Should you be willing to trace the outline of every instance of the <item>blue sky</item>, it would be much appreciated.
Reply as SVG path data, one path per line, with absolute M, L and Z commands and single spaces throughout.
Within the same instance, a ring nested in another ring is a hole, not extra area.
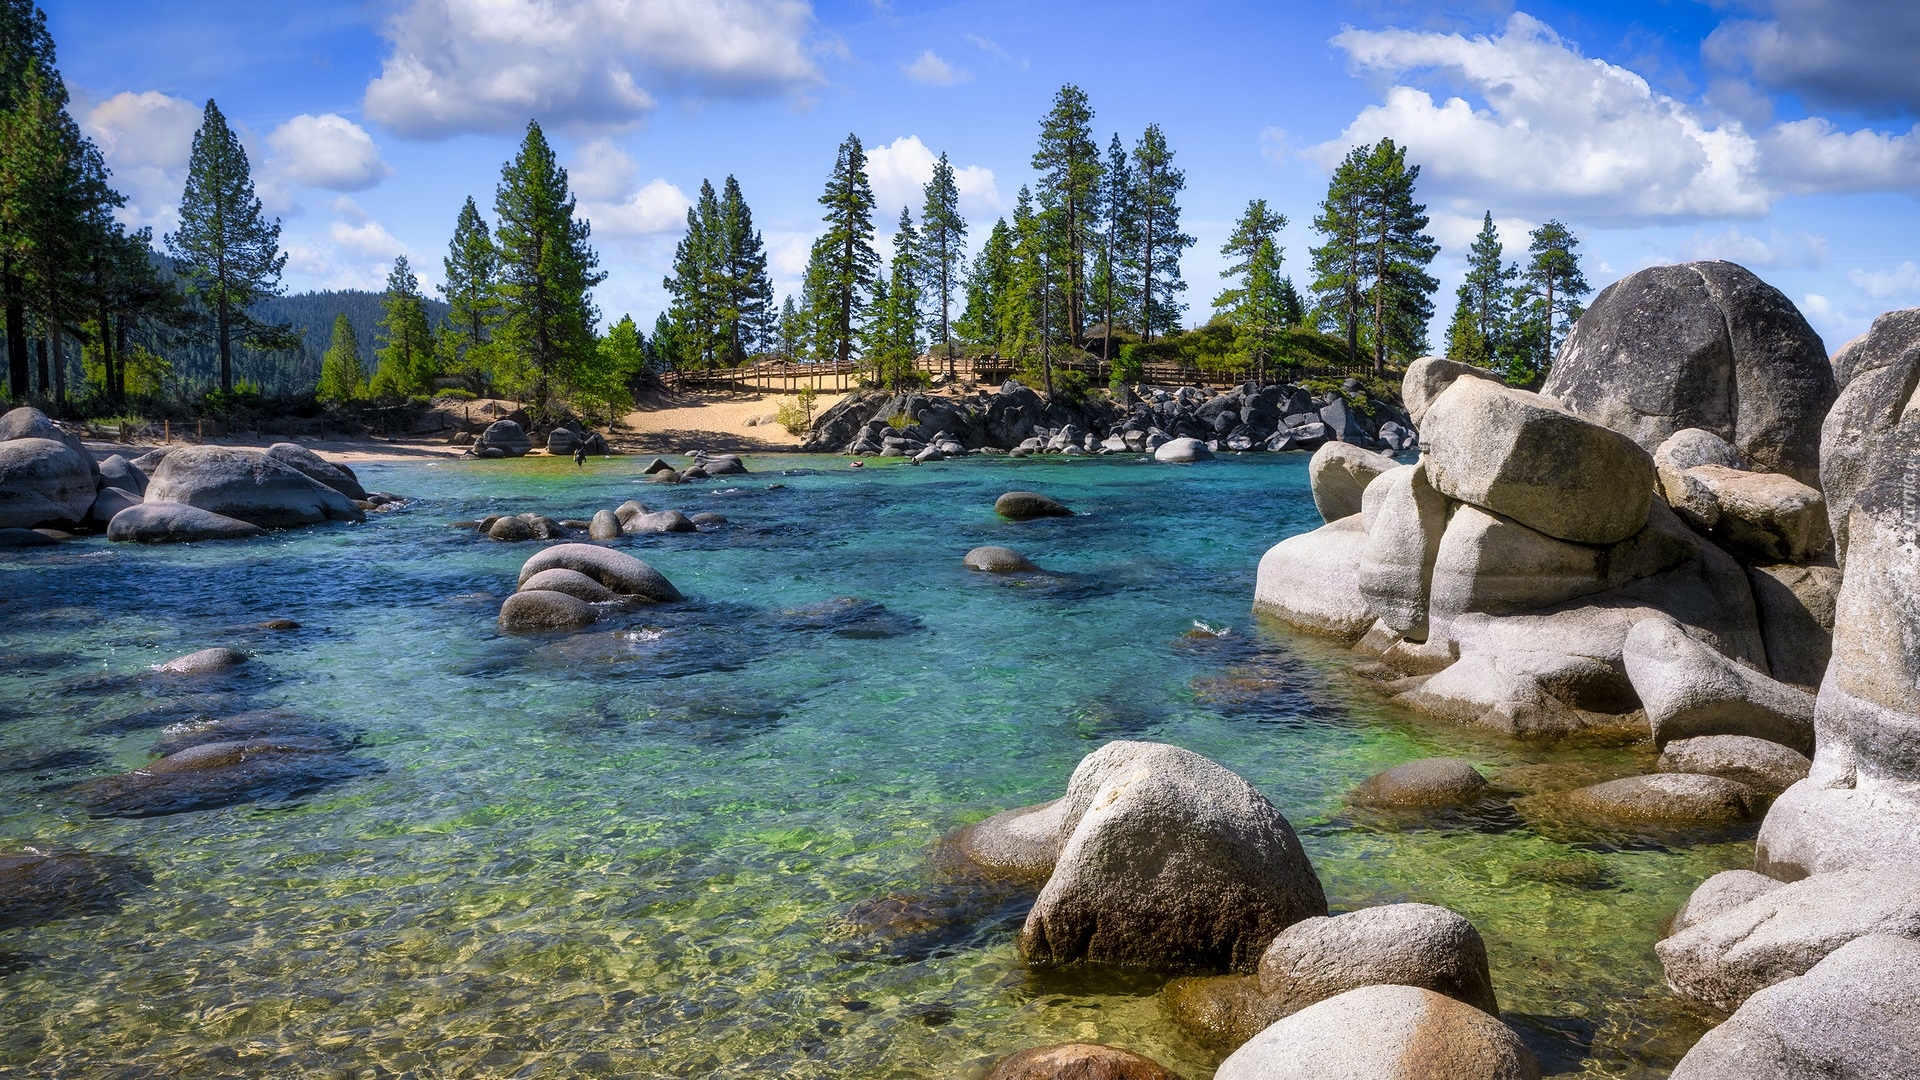
M 460 204 L 470 194 L 489 212 L 495 185 L 529 118 L 540 119 L 569 168 L 609 279 L 595 294 L 605 317 L 629 312 L 650 325 L 687 203 L 704 179 L 736 175 L 767 239 L 779 292 L 795 291 L 836 145 L 851 130 L 868 146 L 885 223 L 917 192 L 940 151 L 957 165 L 976 242 L 1028 181 L 1037 123 L 1064 82 L 1088 91 L 1100 141 L 1160 123 L 1186 172 L 1188 321 L 1202 321 L 1219 286 L 1219 244 L 1246 200 L 1260 196 L 1288 215 L 1286 267 L 1303 281 L 1313 215 L 1330 167 L 1350 146 L 1388 135 L 1409 146 L 1442 250 L 1439 333 L 1481 212 L 1491 210 L 1515 259 L 1531 226 L 1557 216 L 1580 235 L 1589 279 L 1597 288 L 1639 267 L 1692 258 L 1732 258 L 1785 290 L 1835 349 L 1887 309 L 1920 305 L 1920 4 L 1879 0 L 1765 0 L 1435 5 L 1372 0 L 1335 4 L 916 2 L 889 0 L 398 0 L 270 6 L 256 1 L 56 0 L 47 11 L 78 118 L 105 150 L 134 223 L 171 228 L 191 135 L 210 96 L 243 132 L 264 201 L 284 222 L 288 288 L 378 287 L 398 253 L 433 283 Z

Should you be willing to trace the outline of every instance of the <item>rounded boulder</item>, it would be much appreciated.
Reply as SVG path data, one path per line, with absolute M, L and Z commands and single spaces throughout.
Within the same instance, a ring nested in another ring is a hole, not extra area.
M 500 629 L 510 632 L 521 632 L 578 629 L 596 622 L 597 615 L 591 605 L 575 596 L 553 590 L 529 590 L 515 593 L 504 602 L 498 617 Z
M 1010 520 L 1022 521 L 1048 517 L 1074 517 L 1074 512 L 1063 504 L 1049 497 L 1032 492 L 1015 491 L 1002 494 L 993 505 L 995 513 Z
M 564 593 L 590 603 L 607 602 L 619 599 L 618 595 L 596 580 L 576 571 L 559 567 L 539 571 L 520 585 L 518 592 L 548 591 Z
M 1539 1063 L 1512 1029 L 1478 1008 L 1423 988 L 1379 985 L 1353 990 L 1309 1007 L 1271 1025 L 1227 1058 L 1216 1073 L 1216 1080 L 1428 1080 L 1439 1077 L 1462 1080 L 1539 1080 Z
M 60 440 L 37 437 L 23 437 L 0 442 L 0 527 L 73 526 L 84 519 L 96 496 L 96 479 L 92 459 Z
M 148 501 L 121 510 L 114 515 L 107 526 L 106 535 L 110 541 L 153 543 L 172 543 L 257 537 L 265 535 L 265 530 L 254 524 L 181 503 Z
M 327 521 L 365 521 L 365 514 L 351 499 L 285 463 L 254 450 L 219 446 L 185 446 L 171 451 L 154 472 L 146 495 L 150 502 L 178 502 L 269 529 L 299 527 Z
M 537 553 L 523 565 L 519 578 L 520 585 L 543 570 L 556 567 L 573 570 L 597 581 L 617 594 L 655 602 L 672 602 L 682 600 L 683 596 L 666 578 L 646 562 L 624 553 L 590 544 L 567 543 L 547 548 Z
M 1033 1048 L 1018 1052 L 1000 1060 L 987 1075 L 986 1080 L 1179 1080 L 1177 1075 L 1150 1059 L 1127 1050 L 1098 1044 L 1075 1043 Z
M 1384 808 L 1441 808 L 1473 805 L 1485 796 L 1488 786 L 1485 778 L 1471 763 L 1455 758 L 1428 758 L 1395 766 L 1375 775 L 1354 789 L 1348 798 L 1356 804 Z
M 990 573 L 1032 572 L 1040 569 L 1025 557 L 1006 547 L 989 545 L 970 549 L 963 558 L 964 565 L 973 570 Z

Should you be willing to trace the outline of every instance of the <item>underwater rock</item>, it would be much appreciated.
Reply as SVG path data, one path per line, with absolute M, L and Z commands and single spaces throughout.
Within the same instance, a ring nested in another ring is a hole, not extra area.
M 1353 790 L 1348 799 L 1357 804 L 1391 808 L 1433 808 L 1467 806 L 1478 802 L 1487 792 L 1487 781 L 1471 764 L 1455 758 L 1428 758 L 1405 763 L 1376 774 Z
M 92 817 L 144 817 L 223 807 L 250 801 L 291 799 L 380 767 L 376 762 L 348 757 L 328 740 L 299 738 L 265 738 L 202 744 L 163 758 L 133 772 L 88 782 L 79 788 Z
M 991 573 L 1033 572 L 1040 569 L 1025 557 L 1006 547 L 988 545 L 969 550 L 963 558 L 963 562 L 969 569 Z
M 1052 498 L 1032 492 L 1016 491 L 1004 493 L 995 501 L 994 510 L 999 516 L 1016 521 L 1032 520 L 1043 517 L 1070 517 L 1075 515 L 1072 510 Z
M 177 675 L 196 675 L 223 671 L 247 663 L 249 658 L 245 654 L 231 648 L 217 647 L 202 650 L 181 656 L 155 666 L 153 670 L 162 674 Z
M 1000 1060 L 987 1075 L 986 1080 L 1178 1080 L 1178 1076 L 1150 1059 L 1130 1051 L 1098 1044 L 1073 1043 L 1032 1048 L 1018 1052 Z
M 75 916 L 116 911 L 125 894 L 149 879 L 134 861 L 120 857 L 30 848 L 0 852 L 0 928 L 35 925 Z
M 1514 804 L 1529 820 L 1611 829 L 1653 828 L 1663 830 L 1722 829 L 1750 820 L 1757 813 L 1757 794 L 1749 786 L 1723 777 L 1670 773 L 1661 773 L 1620 779 L 1573 790 L 1529 796 Z

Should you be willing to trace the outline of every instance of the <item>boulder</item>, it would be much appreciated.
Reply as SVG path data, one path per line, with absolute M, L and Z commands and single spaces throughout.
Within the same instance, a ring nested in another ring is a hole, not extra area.
M 1055 500 L 1033 492 L 1015 491 L 1002 494 L 994 504 L 995 513 L 1010 520 L 1022 521 L 1045 517 L 1069 517 L 1075 515 L 1072 510 Z
M 51 438 L 23 437 L 0 442 L 0 528 L 75 525 L 83 520 L 96 495 L 96 478 L 92 456 L 75 450 L 65 442 Z M 31 410 L 16 409 L 7 416 Z
M 100 488 L 116 488 L 138 495 L 144 495 L 148 482 L 148 475 L 119 454 L 114 454 L 98 463 Z
M 703 456 L 700 460 L 700 465 L 707 476 L 712 477 L 727 475 L 745 475 L 748 471 L 738 455 L 726 454 L 727 455 Z
M 160 446 L 133 460 L 130 464 L 150 477 L 152 473 L 173 447 Z
M 1420 987 L 1378 985 L 1352 990 L 1313 1005 L 1271 1025 L 1227 1058 L 1215 1074 L 1216 1080 L 1425 1080 L 1443 1077 L 1452 1080 L 1538 1080 L 1539 1065 L 1513 1030 L 1478 1008 Z
M 228 806 L 244 802 L 294 798 L 377 767 L 375 763 L 349 758 L 328 740 L 290 737 L 250 739 L 203 744 L 169 755 L 133 772 L 88 782 L 79 788 L 93 817 L 147 817 Z
M 1178 978 L 1171 980 L 1162 989 L 1160 999 L 1163 1012 L 1188 1036 L 1219 1055 L 1228 1055 L 1282 1017 L 1278 1003 L 1261 992 L 1258 976 L 1252 975 L 1223 975 Z
M 1138 743 L 1123 773 L 1105 783 L 1079 818 L 1020 933 L 1020 951 L 1030 964 L 1047 965 L 1083 960 L 1116 964 L 1250 970 L 1276 933 L 1300 919 L 1326 913 L 1325 895 L 1288 821 L 1241 777 L 1200 756 L 1173 746 Z M 1070 783 L 1068 815 L 1075 804 Z
M 622 532 L 632 535 L 696 532 L 698 527 L 683 514 L 674 510 L 663 510 L 630 516 L 622 525 Z
M 1644 827 L 1657 830 L 1722 829 L 1750 820 L 1756 813 L 1757 794 L 1747 785 L 1718 776 L 1663 773 L 1619 779 L 1566 791 L 1526 796 L 1514 804 L 1529 819 L 1576 826 L 1635 831 Z
M 1700 465 L 1714 465 L 1734 469 L 1742 468 L 1743 463 L 1733 446 L 1714 433 L 1697 428 L 1686 428 L 1676 432 L 1661 443 L 1654 453 L 1656 473 L 1662 493 L 1676 512 L 1692 525 L 1703 530 L 1711 529 L 1718 522 L 1719 504 L 1703 480 L 1689 476 L 1686 471 Z
M 1688 495 L 1697 503 L 1711 506 L 1704 528 L 1728 549 L 1762 561 L 1803 563 L 1826 550 L 1831 542 L 1824 499 L 1818 490 L 1782 474 L 1746 472 L 1712 463 L 1685 469 L 1682 482 L 1692 485 Z
M 1675 432 L 1688 427 L 1707 430 L 1730 442 L 1753 468 L 1785 474 L 1810 485 L 1819 481 L 1821 424 L 1835 398 L 1836 386 L 1824 345 L 1788 298 L 1741 267 L 1727 262 L 1696 262 L 1641 270 L 1604 289 L 1582 315 L 1558 353 L 1542 392 L 1582 416 L 1628 435 L 1650 452 Z
M 511 457 L 524 456 L 532 450 L 532 441 L 522 425 L 512 420 L 504 419 L 495 422 L 487 427 L 476 440 L 475 449 L 480 456 L 488 456 L 487 450 L 500 450 L 500 456 Z
M 296 527 L 328 521 L 364 521 L 365 515 L 351 499 L 279 460 L 257 451 L 212 445 L 185 446 L 170 452 L 153 474 L 147 493 L 148 502 L 178 502 L 271 529 Z
M 1361 595 L 1382 624 L 1410 641 L 1425 641 L 1429 633 L 1429 600 L 1434 571 L 1448 516 L 1447 500 L 1430 486 L 1424 463 L 1390 469 L 1365 489 L 1365 505 L 1373 511 L 1363 519 L 1367 532 L 1357 576 Z
M 701 512 L 690 516 L 689 520 L 696 526 L 715 526 L 729 524 L 729 519 L 719 513 Z
M 176 675 L 197 675 L 219 672 L 248 663 L 247 655 L 231 648 L 216 647 L 201 650 L 181 656 L 154 666 L 153 670 L 163 674 Z
M 1498 1016 L 1484 942 L 1469 920 L 1445 908 L 1427 904 L 1405 903 L 1366 908 L 1338 916 L 1309 918 L 1282 930 L 1261 956 L 1258 971 L 1259 986 L 1282 1017 L 1359 987 L 1390 984 L 1425 988 Z
M 1400 463 L 1389 457 L 1342 442 L 1329 442 L 1318 448 L 1310 460 L 1308 468 L 1312 496 L 1317 510 L 1328 524 L 1361 511 L 1364 492 L 1376 477 L 1400 467 Z
M 1057 799 L 1047 803 L 1005 811 L 956 831 L 947 838 L 948 847 L 975 866 L 996 876 L 1043 881 L 1051 874 L 1064 839 L 1073 830 L 1065 827 L 1066 799 Z
M 613 512 L 618 522 L 624 527 L 627 521 L 635 517 L 649 513 L 649 508 L 634 500 L 628 500 L 616 508 Z
M 1040 569 L 1025 557 L 1007 548 L 999 546 L 982 546 L 969 550 L 963 558 L 964 565 L 973 570 L 994 573 L 1032 572 Z
M 1769 740 L 1805 753 L 1814 749 L 1814 697 L 1803 690 L 1777 681 L 1732 660 L 1688 635 L 1680 626 L 1668 620 L 1648 619 L 1636 624 L 1625 640 L 1623 657 L 1628 677 L 1645 707 L 1656 745 L 1664 748 L 1671 740 L 1709 735 L 1742 735 Z
M 538 572 L 521 583 L 517 592 L 544 591 L 564 593 L 589 603 L 607 602 L 619 599 L 618 595 L 598 581 L 577 571 L 556 566 Z
M 60 442 L 87 460 L 90 470 L 98 474 L 92 455 L 81 439 L 55 424 L 41 411 L 30 406 L 16 406 L 0 415 L 0 442 L 28 439 L 43 439 Z
M 1253 610 L 1275 617 L 1298 629 L 1356 641 L 1377 619 L 1360 588 L 1359 571 L 1368 538 L 1359 513 L 1287 539 L 1267 551 L 1258 565 Z
M 119 511 L 112 518 L 106 530 L 108 540 L 153 543 L 171 543 L 226 539 L 241 539 L 265 535 L 265 530 L 251 523 L 180 503 L 148 501 Z
M 683 599 L 682 594 L 662 575 L 649 564 L 626 553 L 590 544 L 568 543 L 545 548 L 527 560 L 520 571 L 519 584 L 524 584 L 537 573 L 555 567 L 573 570 L 597 581 L 617 594 L 653 602 L 675 602 Z
M 1348 443 L 1373 444 L 1373 428 L 1369 421 L 1352 407 L 1344 396 L 1334 395 L 1329 402 L 1318 411 L 1318 416 L 1327 429 L 1331 438 Z
M 1471 806 L 1485 797 L 1488 785 L 1483 775 L 1471 763 L 1455 758 L 1428 758 L 1405 763 L 1378 773 L 1354 789 L 1348 799 L 1358 805 L 1386 808 L 1435 808 Z
M 1914 1072 L 1914 1032 L 1920 1031 L 1920 943 L 1901 937 L 1876 935 L 1855 939 L 1828 955 L 1804 975 L 1780 982 L 1752 995 L 1732 1017 L 1702 1037 L 1675 1068 L 1672 1080 L 1804 1080 L 1813 1076 L 1835 1080 L 1901 1080 Z
M 484 532 L 493 539 L 504 542 L 523 542 L 534 538 L 534 530 L 524 516 L 504 516 L 493 519 Z
M 611 511 L 603 509 L 595 512 L 588 527 L 589 538 L 594 541 L 607 541 L 618 539 L 625 530 L 622 521 Z
M 1734 869 L 1715 874 L 1700 885 L 1672 919 L 1669 936 L 1743 905 L 1764 894 L 1782 887 L 1783 883 L 1750 870 Z
M 986 1080 L 1179 1080 L 1177 1075 L 1148 1058 L 1130 1051 L 1098 1044 L 1074 1043 L 1034 1048 L 1018 1052 L 1000 1060 L 986 1076 Z
M 106 529 L 117 514 L 131 507 L 140 505 L 143 501 L 140 495 L 119 488 L 103 487 L 97 493 L 84 519 L 84 524 L 97 529 Z
M 1709 735 L 1671 740 L 1665 745 L 1656 767 L 1659 772 L 1701 774 L 1725 777 L 1745 784 L 1766 796 L 1777 795 L 1793 784 L 1807 777 L 1813 763 L 1804 754 L 1775 742 L 1741 735 Z
M 1188 463 L 1211 460 L 1214 455 L 1205 442 L 1198 439 L 1182 437 L 1170 440 L 1154 450 L 1153 455 L 1156 461 L 1176 463 Z
M 350 468 L 344 465 L 329 462 L 313 451 L 294 443 L 275 443 L 264 452 L 266 457 L 287 465 L 350 499 L 363 500 L 369 497 Z
M 503 631 L 518 632 L 578 629 L 593 624 L 598 614 L 588 602 L 568 593 L 541 589 L 523 590 L 508 597 L 499 612 L 498 623 Z
M 0 852 L 0 929 L 37 925 L 64 918 L 116 911 L 123 894 L 144 881 L 147 875 L 128 859 L 79 852 L 30 849 Z
M 54 546 L 60 542 L 54 538 L 36 530 L 16 527 L 0 528 L 0 549 L 9 549 Z
M 582 441 L 578 433 L 565 427 L 558 427 L 548 433 L 546 449 L 550 455 L 561 456 L 571 456 Z
M 1920 940 L 1920 874 L 1903 871 L 1856 869 L 1816 875 L 1759 893 L 1747 902 L 1692 921 L 1686 928 L 1655 944 L 1655 950 L 1665 970 L 1668 984 L 1675 992 L 1722 1010 L 1736 1009 L 1758 990 L 1803 974 L 1844 944 L 1875 933 Z
M 1431 404 L 1422 429 L 1429 481 L 1445 496 L 1506 517 L 1553 538 L 1587 544 L 1612 544 L 1626 539 L 1646 526 L 1656 475 L 1650 454 L 1616 431 L 1582 419 L 1545 397 L 1478 379 L 1457 379 Z
M 668 463 L 661 458 L 655 457 L 641 471 L 643 475 L 651 475 L 663 472 L 673 471 L 673 466 Z
M 1417 428 L 1422 427 L 1425 414 L 1434 400 L 1457 379 L 1464 377 L 1499 383 L 1503 382 L 1499 377 L 1483 369 L 1456 361 L 1439 357 L 1421 357 L 1410 363 L 1403 378 L 1402 399 L 1412 424 Z
M 1759 624 L 1764 639 L 1769 670 L 1775 679 L 1810 690 L 1817 688 L 1832 657 L 1834 607 L 1841 582 L 1841 572 L 1833 566 L 1778 564 L 1746 567 Z

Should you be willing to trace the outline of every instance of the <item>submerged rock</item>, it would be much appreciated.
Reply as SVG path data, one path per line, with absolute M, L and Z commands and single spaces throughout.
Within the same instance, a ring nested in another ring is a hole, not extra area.
M 658 534 L 696 532 L 697 526 L 677 510 L 662 510 L 629 516 L 622 524 L 622 531 L 627 534 Z
M 1074 517 L 1074 512 L 1054 499 L 1032 492 L 1016 491 L 1003 494 L 995 501 L 994 510 L 999 516 L 1018 521 L 1030 520 L 1043 517 Z
M 1665 773 L 1625 778 L 1567 791 L 1530 796 L 1518 801 L 1515 806 L 1530 819 L 1606 829 L 1722 829 L 1750 820 L 1757 812 L 1757 794 L 1749 786 L 1723 777 L 1688 774 Z
M 1377 774 L 1356 788 L 1348 797 L 1356 804 L 1387 808 L 1435 808 L 1473 805 L 1485 797 L 1488 787 L 1485 777 L 1469 763 L 1456 758 L 1431 758 L 1404 763 Z
M 1007 548 L 999 546 L 982 546 L 969 550 L 963 558 L 963 562 L 969 569 L 991 573 L 1033 572 L 1040 569 L 1025 557 Z
M 1004 811 L 975 824 L 958 829 L 946 839 L 946 846 L 976 867 L 997 876 L 1044 881 L 1052 872 L 1061 847 L 1071 829 L 1066 827 L 1065 817 L 1070 806 L 1063 797 L 1047 803 Z
M 1178 1076 L 1150 1059 L 1130 1051 L 1098 1044 L 1073 1043 L 1033 1048 L 1018 1052 L 1000 1060 L 987 1075 L 986 1080 L 1178 1080 Z
M 0 853 L 0 929 L 36 925 L 65 918 L 116 911 L 124 894 L 146 881 L 148 876 L 131 860 L 114 856 L 30 848 Z
M 204 744 L 170 755 L 132 772 L 87 783 L 79 789 L 94 817 L 146 817 L 222 807 L 250 801 L 292 799 L 379 767 L 376 763 L 346 756 L 327 740 L 296 738 L 263 738 Z
M 215 647 L 184 655 L 155 666 L 153 670 L 163 674 L 176 675 L 194 675 L 220 672 L 247 663 L 249 658 L 245 654 L 231 648 Z

